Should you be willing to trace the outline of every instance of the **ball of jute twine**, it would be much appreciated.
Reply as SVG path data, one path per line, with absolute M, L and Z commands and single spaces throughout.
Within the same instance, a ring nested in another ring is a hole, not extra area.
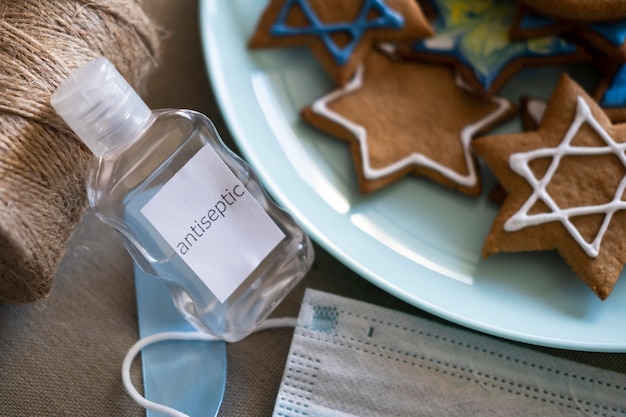
M 0 301 L 26 302 L 44 298 L 51 289 L 56 268 L 64 255 L 67 243 L 86 206 L 85 182 L 91 155 L 49 105 L 51 94 L 68 75 L 83 63 L 101 55 L 107 57 L 134 87 L 140 88 L 140 82 L 155 64 L 158 47 L 158 32 L 138 2 L 131 0 L 70 1 L 22 0 L 0 0 Z

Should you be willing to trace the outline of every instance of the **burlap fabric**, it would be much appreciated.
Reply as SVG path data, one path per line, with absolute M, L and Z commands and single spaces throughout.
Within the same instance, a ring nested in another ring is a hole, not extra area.
M 111 0 L 92 2 L 84 0 L 63 0 L 51 2 L 42 0 L 5 0 L 0 2 L 0 301 L 25 302 L 39 299 L 49 294 L 53 281 L 53 274 L 65 250 L 66 243 L 85 207 L 84 187 L 90 155 L 54 112 L 49 103 L 51 93 L 76 67 L 97 56 L 103 55 L 110 59 L 131 84 L 138 88 L 150 69 L 155 66 L 159 44 L 157 30 L 137 1 Z

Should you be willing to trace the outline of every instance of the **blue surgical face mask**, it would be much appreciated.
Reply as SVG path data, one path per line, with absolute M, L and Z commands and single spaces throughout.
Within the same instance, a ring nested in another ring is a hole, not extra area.
M 260 329 L 296 326 L 274 410 L 273 417 L 442 416 L 492 415 L 497 416 L 626 416 L 624 375 L 583 365 L 479 334 L 365 303 L 313 290 L 307 290 L 297 320 L 289 318 L 267 320 Z M 176 333 L 162 333 L 141 341 L 131 349 L 124 363 L 124 379 L 127 390 L 140 405 L 167 415 L 180 417 L 186 414 L 149 401 L 140 396 L 130 383 L 129 371 L 132 358 L 145 346 L 158 340 L 214 340 L 211 336 L 191 331 Z
M 274 417 L 283 417 L 426 416 L 548 416 L 599 415 L 626 416 L 624 376 L 564 360 L 475 333 L 443 325 L 432 321 L 325 293 L 307 289 L 301 308 L 274 411 Z

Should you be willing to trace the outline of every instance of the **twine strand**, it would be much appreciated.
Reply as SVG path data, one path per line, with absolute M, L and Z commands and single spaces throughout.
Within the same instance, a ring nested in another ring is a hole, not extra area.
M 52 2 L 41 0 L 0 0 L 0 302 L 29 302 L 48 296 L 53 283 L 54 272 L 65 252 L 67 243 L 85 209 L 86 199 L 84 186 L 91 155 L 49 105 L 51 92 L 74 70 L 84 63 L 98 56 L 106 56 L 134 87 L 141 90 L 141 81 L 155 65 L 159 45 L 157 29 L 144 12 L 139 2 L 127 0 L 103 0 L 99 1 L 63 0 Z

